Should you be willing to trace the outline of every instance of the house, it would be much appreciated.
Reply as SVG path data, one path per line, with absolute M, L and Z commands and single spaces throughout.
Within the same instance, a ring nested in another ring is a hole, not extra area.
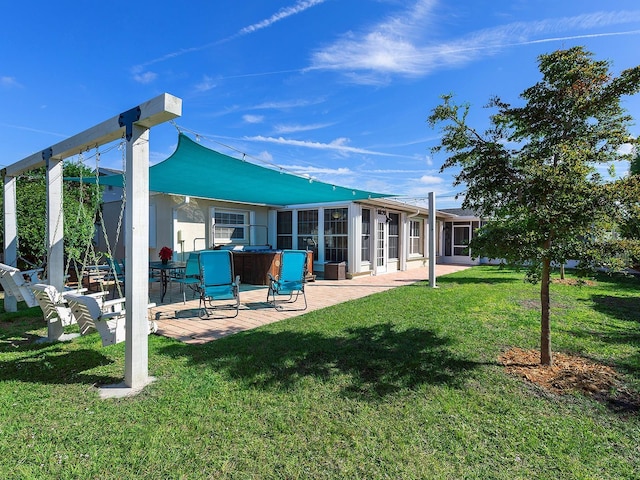
M 165 245 L 173 249 L 175 260 L 185 260 L 189 252 L 215 248 L 229 248 L 237 251 L 258 250 L 302 249 L 312 252 L 312 267 L 315 274 L 324 275 L 337 263 L 348 276 L 379 274 L 425 266 L 428 262 L 428 209 L 399 201 L 388 195 L 332 185 L 271 168 L 267 168 L 208 149 L 181 133 L 176 151 L 164 161 L 150 168 L 149 231 L 149 259 L 157 259 L 159 250 Z M 457 241 L 461 233 L 455 213 L 437 212 L 438 232 L 447 232 L 448 224 Z M 120 201 L 104 202 L 103 213 L 108 231 L 113 232 L 121 214 Z M 122 174 L 100 178 L 101 185 L 122 186 Z M 466 258 L 456 246 L 451 252 L 442 239 L 438 238 L 439 251 L 456 254 L 452 259 Z M 124 257 L 123 237 L 110 247 L 116 257 Z M 105 251 L 107 240 L 97 236 L 98 249 Z

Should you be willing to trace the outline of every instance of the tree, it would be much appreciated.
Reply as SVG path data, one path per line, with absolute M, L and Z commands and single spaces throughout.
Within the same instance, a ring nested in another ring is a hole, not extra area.
M 466 185 L 463 207 L 473 209 L 480 215 L 491 220 L 472 241 L 470 246 L 475 255 L 504 259 L 511 263 L 526 266 L 528 280 L 540 282 L 541 320 L 541 364 L 552 365 L 549 290 L 552 263 L 564 264 L 567 259 L 576 259 L 593 264 L 611 262 L 614 257 L 601 247 L 616 213 L 617 183 L 604 181 L 594 168 L 599 164 L 630 157 L 619 152 L 623 144 L 636 142 L 627 129 L 632 119 L 621 106 L 621 96 L 638 93 L 640 86 L 640 67 L 625 70 L 616 78 L 609 72 L 610 62 L 594 60 L 581 46 L 542 55 L 537 59 L 542 79 L 519 96 L 524 100 L 524 106 L 514 107 L 497 97 L 491 99 L 487 107 L 498 110 L 490 119 L 490 127 L 482 133 L 466 124 L 470 105 L 455 105 L 452 95 L 444 95 L 442 104 L 433 109 L 428 121 L 431 126 L 442 125 L 441 143 L 432 150 L 450 152 L 440 171 L 458 166 L 453 185 Z
M 18 242 L 18 256 L 28 264 L 19 267 L 33 265 L 44 265 L 47 256 L 46 231 L 46 184 L 44 167 L 28 172 L 17 179 L 16 188 Z M 67 260 L 81 263 L 85 251 L 91 243 L 94 233 L 95 215 L 102 196 L 96 185 L 65 182 L 63 187 L 64 235 L 65 256 Z M 94 176 L 93 172 L 82 163 L 64 162 L 63 174 L 69 177 Z M 4 235 L 0 235 L 0 242 L 3 242 Z M 0 208 L 4 199 L 0 198 Z
M 635 244 L 640 243 L 640 152 L 638 152 L 630 163 L 630 175 L 620 182 L 622 186 L 621 190 L 623 194 L 619 196 L 619 231 L 623 240 L 632 241 L 631 247 L 636 247 L 634 252 L 633 249 L 629 254 L 632 266 L 636 269 L 640 267 L 640 248 Z

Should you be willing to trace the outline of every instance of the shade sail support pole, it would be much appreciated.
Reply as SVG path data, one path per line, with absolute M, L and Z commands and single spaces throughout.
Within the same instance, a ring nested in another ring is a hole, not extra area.
M 428 204 L 429 214 L 428 219 L 429 241 L 429 286 L 432 288 L 436 288 L 436 203 L 435 192 L 429 192 L 428 197 Z

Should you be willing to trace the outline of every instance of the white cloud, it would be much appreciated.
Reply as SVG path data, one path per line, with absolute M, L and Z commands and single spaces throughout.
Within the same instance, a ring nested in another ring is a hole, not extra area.
M 366 171 L 370 174 L 381 174 L 385 175 L 394 174 L 413 174 L 425 172 L 422 170 L 398 169 L 375 169 Z
M 432 192 L 436 193 L 436 198 L 444 196 L 451 196 L 454 191 L 451 186 L 441 185 L 426 185 L 419 183 L 412 183 L 401 189 L 406 197 L 415 198 L 427 198 L 429 193 Z M 437 208 L 441 208 L 439 205 Z
M 310 70 L 317 69 L 341 71 L 354 82 L 370 84 L 384 82 L 389 75 L 416 76 L 427 75 L 437 68 L 460 65 L 479 60 L 484 56 L 492 55 L 507 47 L 537 43 L 603 36 L 640 34 L 640 30 L 624 32 L 592 33 L 582 34 L 584 30 L 622 25 L 640 20 L 640 10 L 631 11 L 604 12 L 528 22 L 517 22 L 477 31 L 462 37 L 442 42 L 424 37 L 430 30 L 428 26 L 435 1 L 420 0 L 410 8 L 359 33 L 348 32 L 335 42 L 312 54 Z M 562 35 L 558 37 L 548 37 L 555 34 Z
M 279 11 L 268 18 L 243 28 L 239 31 L 237 35 L 245 35 L 270 26 L 275 23 L 288 17 L 302 12 L 314 6 L 324 3 L 326 0 L 300 0 L 293 6 L 280 9 Z
M 289 171 L 300 174 L 311 175 L 351 175 L 355 173 L 349 168 L 343 168 L 343 167 L 335 169 L 331 168 L 322 168 L 310 166 L 292 165 L 283 166 L 283 168 Z
M 16 77 L 5 76 L 1 76 L 0 79 L 0 86 L 3 87 L 9 88 L 16 87 L 22 88 L 22 85 L 14 78 Z
M 201 92 L 205 92 L 210 90 L 216 87 L 217 85 L 214 79 L 211 77 L 205 75 L 200 83 L 198 83 L 195 87 L 196 91 Z
M 140 68 L 133 68 L 133 79 L 137 82 L 143 84 L 148 84 L 152 82 L 157 78 L 157 73 L 149 71 L 144 71 Z
M 242 118 L 247 123 L 255 124 L 264 122 L 264 116 L 260 115 L 245 114 Z
M 272 137 L 255 136 L 253 137 L 244 137 L 245 140 L 278 144 L 322 150 L 328 150 L 343 153 L 350 153 L 374 155 L 379 156 L 400 157 L 400 155 L 385 153 L 354 147 L 347 146 L 349 140 L 343 137 L 335 140 L 330 143 L 325 143 L 287 139 L 280 137 L 276 138 Z
M 301 13 L 314 6 L 324 3 L 327 0 L 299 0 L 296 4 L 290 7 L 282 8 L 276 13 L 263 20 L 242 28 L 236 33 L 228 37 L 202 45 L 180 49 L 169 53 L 135 66 L 133 70 L 141 70 L 145 67 L 157 63 L 172 59 L 185 54 L 199 51 L 225 43 L 234 39 L 268 27 L 288 17 Z
M 269 162 L 269 163 L 273 161 L 273 157 L 270 153 L 266 151 L 262 151 L 255 157 L 265 162 Z
M 625 143 L 618 148 L 618 154 L 622 155 L 626 155 L 630 154 L 634 152 L 634 145 L 633 145 L 629 143 Z
M 285 110 L 313 105 L 316 105 L 325 101 L 322 99 L 313 100 L 301 99 L 295 99 L 297 100 L 292 100 L 276 102 L 266 102 L 250 107 L 253 109 L 264 109 Z
M 329 123 L 324 124 L 320 124 L 298 125 L 276 125 L 274 128 L 277 133 L 283 134 L 301 132 L 320 129 L 333 125 Z
M 0 127 L 6 128 L 10 128 L 20 130 L 33 132 L 62 138 L 66 138 L 70 135 L 67 134 L 37 129 L 20 125 L 8 124 L 4 123 L 0 123 Z
M 420 184 L 430 185 L 434 185 L 443 183 L 444 181 L 442 177 L 430 175 L 423 175 L 419 180 Z

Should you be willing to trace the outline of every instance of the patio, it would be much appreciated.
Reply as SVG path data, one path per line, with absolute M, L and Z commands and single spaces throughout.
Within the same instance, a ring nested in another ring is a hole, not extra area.
M 187 303 L 183 304 L 179 284 L 174 282 L 170 284 L 164 303 L 160 303 L 161 289 L 159 285 L 153 285 L 149 292 L 151 301 L 158 305 L 151 310 L 151 314 L 158 324 L 157 334 L 191 344 L 202 344 L 229 335 L 288 318 L 298 316 L 308 312 L 394 288 L 428 279 L 428 267 L 375 276 L 359 276 L 349 280 L 326 280 L 320 279 L 306 284 L 307 310 L 277 310 L 266 303 L 267 286 L 241 285 L 240 294 L 241 305 L 238 316 L 234 318 L 198 318 L 198 298 L 193 299 L 190 291 L 187 290 Z M 436 265 L 436 276 L 440 276 L 469 268 L 464 265 Z M 222 314 L 233 315 L 232 310 L 221 310 Z M 299 308 L 296 303 L 291 308 Z

